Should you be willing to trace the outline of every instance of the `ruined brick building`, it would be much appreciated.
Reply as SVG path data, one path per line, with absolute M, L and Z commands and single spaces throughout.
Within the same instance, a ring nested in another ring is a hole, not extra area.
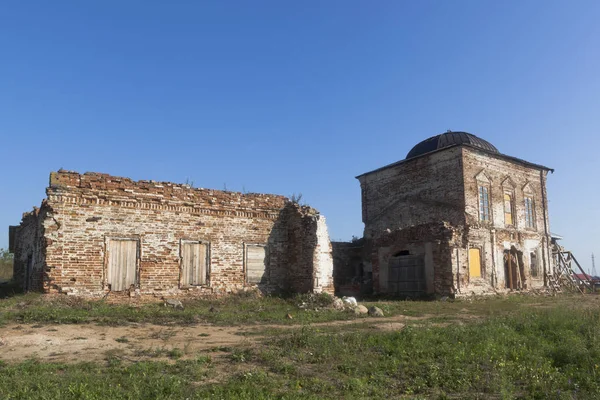
M 51 174 L 47 195 L 40 208 L 24 215 L 20 225 L 10 228 L 9 246 L 15 255 L 14 279 L 26 289 L 47 292 L 87 295 L 101 295 L 111 292 L 124 292 L 136 294 L 222 293 L 257 288 L 264 292 L 333 292 L 331 246 L 324 217 L 312 208 L 296 204 L 283 196 L 260 194 L 251 194 L 192 188 L 186 185 L 148 181 L 137 181 L 95 173 L 81 174 L 62 170 Z
M 449 131 L 420 142 L 409 151 L 405 159 L 358 176 L 362 195 L 362 219 L 364 223 L 364 238 L 353 243 L 334 243 L 335 282 L 340 292 L 354 293 L 364 291 L 417 297 L 430 294 L 453 295 L 490 292 L 506 289 L 528 289 L 544 286 L 546 274 L 553 273 L 546 189 L 546 179 L 549 168 L 500 153 L 492 144 L 470 133 Z
M 324 217 L 310 207 L 299 206 L 282 195 L 248 194 L 191 188 L 185 185 L 130 180 L 97 173 L 80 174 L 61 170 L 51 174 L 47 195 L 40 208 L 24 215 L 20 226 L 10 228 L 10 248 L 15 254 L 15 280 L 27 289 L 64 293 L 100 295 L 110 292 L 131 292 L 144 294 L 219 293 L 257 288 L 264 292 L 334 292 L 345 295 L 369 292 L 404 296 L 457 295 L 544 287 L 555 269 L 549 228 L 546 180 L 549 168 L 500 153 L 492 144 L 470 133 L 450 131 L 425 140 L 413 147 L 403 160 L 360 175 L 364 237 L 349 243 L 330 243 Z

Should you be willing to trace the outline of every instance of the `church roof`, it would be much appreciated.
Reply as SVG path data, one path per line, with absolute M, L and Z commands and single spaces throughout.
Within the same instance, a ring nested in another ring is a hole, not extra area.
M 406 156 L 406 160 L 412 158 L 440 149 L 456 145 L 467 144 L 473 147 L 480 148 L 492 153 L 499 153 L 497 148 L 487 141 L 467 132 L 460 132 L 447 131 L 447 132 L 431 137 L 422 141 L 413 147 Z

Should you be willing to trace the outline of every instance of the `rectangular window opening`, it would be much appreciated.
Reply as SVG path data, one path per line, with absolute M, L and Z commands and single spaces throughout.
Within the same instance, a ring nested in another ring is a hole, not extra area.
M 534 277 L 538 277 L 539 272 L 538 269 L 538 265 L 536 253 L 532 252 L 530 254 L 530 260 L 531 276 Z

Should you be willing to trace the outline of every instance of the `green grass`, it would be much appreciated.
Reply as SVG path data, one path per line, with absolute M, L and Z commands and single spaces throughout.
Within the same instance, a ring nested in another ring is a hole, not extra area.
M 455 397 L 464 398 L 574 398 L 597 398 L 600 388 L 600 315 L 597 310 L 578 310 L 560 307 L 550 310 L 533 310 L 515 315 L 491 318 L 483 322 L 439 327 L 431 324 L 423 327 L 408 326 L 397 332 L 375 332 L 363 331 L 333 334 L 320 332 L 312 328 L 303 328 L 280 340 L 275 345 L 255 351 L 254 358 L 265 371 L 286 375 L 285 368 L 292 368 L 287 377 L 298 382 L 298 387 L 320 387 L 315 393 L 335 397 L 377 398 L 409 395 L 439 398 Z
M 200 323 L 209 323 L 223 326 L 269 324 L 300 325 L 341 320 L 365 319 L 365 316 L 356 316 L 351 312 L 342 312 L 327 308 L 333 299 L 327 295 L 299 295 L 288 298 L 273 296 L 259 297 L 254 294 L 233 295 L 217 299 L 193 299 L 183 300 L 184 310 L 166 307 L 159 301 L 149 304 L 112 304 L 99 300 L 89 300 L 64 296 L 50 296 L 33 293 L 16 295 L 0 301 L 0 325 L 11 322 L 29 324 L 69 324 L 92 323 L 115 326 L 133 323 L 150 323 L 162 325 L 190 325 Z M 470 315 L 487 316 L 502 315 L 538 302 L 546 302 L 546 298 L 523 296 L 512 296 L 508 298 L 487 298 L 474 301 L 460 300 L 443 302 L 437 301 L 393 301 L 389 300 L 367 301 L 362 304 L 368 306 L 375 305 L 381 308 L 387 316 L 403 315 L 412 317 L 435 316 L 441 320 L 459 318 Z M 564 300 L 550 299 L 554 302 L 569 301 L 567 296 Z M 210 312 L 211 307 L 217 308 L 219 312 Z M 286 314 L 291 314 L 293 319 L 286 318 Z M 305 307 L 299 307 L 304 303 Z
M 214 300 L 198 299 L 183 300 L 184 310 L 164 306 L 162 302 L 141 305 L 131 304 L 110 304 L 100 300 L 90 300 L 63 296 L 53 297 L 30 293 L 25 295 L 19 295 L 0 301 L 0 324 L 9 322 L 24 323 L 71 324 L 86 323 L 95 323 L 105 325 L 125 325 L 131 323 L 151 323 L 165 325 L 187 325 L 199 323 L 210 323 L 220 325 L 271 323 L 293 325 L 337 320 L 354 319 L 353 313 L 341 312 L 325 308 L 333 301 L 330 295 L 300 295 L 289 298 L 285 298 L 273 296 L 261 297 L 251 294 L 233 295 Z M 219 312 L 210 312 L 211 306 L 217 308 Z M 307 303 L 307 309 L 302 309 L 298 306 Z M 293 319 L 285 318 L 288 313 L 293 315 Z
M 261 343 L 224 349 L 216 356 L 188 354 L 186 349 L 159 349 L 157 356 L 168 356 L 171 361 L 147 361 L 134 363 L 119 359 L 119 351 L 111 352 L 104 363 L 58 364 L 31 360 L 14 364 L 0 363 L 0 399 L 133 399 L 142 398 L 165 399 L 227 399 L 352 399 L 356 398 L 513 399 L 596 399 L 600 390 L 600 309 L 592 298 L 584 304 L 581 298 L 538 298 L 534 301 L 520 299 L 492 300 L 481 303 L 438 303 L 389 304 L 390 310 L 405 307 L 441 318 L 457 310 L 487 317 L 446 326 L 426 320 L 415 320 L 396 332 L 373 329 L 368 321 L 352 326 L 305 326 L 274 332 Z M 193 359 L 181 359 L 185 354 Z M 435 312 L 439 304 L 446 304 Z

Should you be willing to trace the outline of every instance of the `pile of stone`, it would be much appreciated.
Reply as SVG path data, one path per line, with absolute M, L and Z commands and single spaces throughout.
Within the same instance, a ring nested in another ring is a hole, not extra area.
M 379 307 L 373 306 L 369 308 L 365 307 L 364 305 L 358 304 L 357 300 L 353 297 L 345 297 L 341 298 L 335 298 L 332 304 L 333 308 L 340 311 L 351 310 L 357 315 L 363 315 L 367 314 L 373 317 L 384 317 L 384 313 Z

